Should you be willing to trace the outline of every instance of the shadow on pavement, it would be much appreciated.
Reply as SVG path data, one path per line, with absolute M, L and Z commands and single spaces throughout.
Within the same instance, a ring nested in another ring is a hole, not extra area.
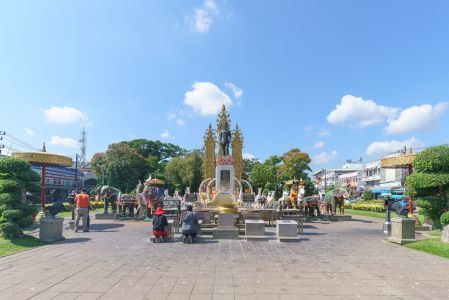
M 308 235 L 313 236 L 326 235 L 327 233 L 309 232 L 305 232 L 301 234 L 304 235 Z
M 351 222 L 355 222 L 370 223 L 374 223 L 373 221 L 358 219 L 351 219 Z
M 111 224 L 106 223 L 104 224 L 92 224 L 90 225 L 90 229 L 91 231 L 108 232 L 114 232 L 116 231 L 109 230 L 119 228 L 125 226 L 124 224 L 115 223 Z
M 72 238 L 66 239 L 62 241 L 55 243 L 58 244 L 66 244 L 79 243 L 86 242 L 92 239 L 85 237 L 75 237 L 77 238 Z
M 318 228 L 312 225 L 308 225 L 304 224 L 303 227 L 305 229 L 318 229 Z

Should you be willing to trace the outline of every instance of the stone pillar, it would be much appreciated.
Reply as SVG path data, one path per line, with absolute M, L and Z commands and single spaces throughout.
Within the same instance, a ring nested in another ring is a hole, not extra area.
M 218 216 L 217 226 L 213 229 L 213 235 L 214 239 L 238 239 L 239 234 L 239 230 L 235 225 L 236 219 L 236 215 L 232 213 L 219 213 Z
M 449 225 L 444 225 L 446 226 L 443 226 L 442 230 L 441 239 L 442 242 L 449 243 Z
M 390 241 L 401 245 L 407 243 L 416 241 L 415 236 L 415 219 L 395 218 L 391 220 L 391 236 L 387 238 Z
M 279 241 L 298 240 L 299 240 L 298 235 L 298 224 L 296 221 L 290 220 L 277 220 L 276 223 L 276 236 Z
M 56 242 L 64 239 L 63 234 L 62 236 L 63 224 L 64 219 L 59 217 L 52 218 L 44 217 L 40 220 L 40 227 L 39 236 L 40 240 L 44 241 L 45 242 Z

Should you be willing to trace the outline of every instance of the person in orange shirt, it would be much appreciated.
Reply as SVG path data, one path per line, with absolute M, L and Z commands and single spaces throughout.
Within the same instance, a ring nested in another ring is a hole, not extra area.
M 89 195 L 87 194 L 85 189 L 81 190 L 81 194 L 77 194 L 75 198 L 76 208 L 75 213 L 76 211 L 75 232 L 78 232 L 80 218 L 84 219 L 83 220 L 83 232 L 85 232 L 89 231 L 87 228 L 88 218 L 90 203 Z

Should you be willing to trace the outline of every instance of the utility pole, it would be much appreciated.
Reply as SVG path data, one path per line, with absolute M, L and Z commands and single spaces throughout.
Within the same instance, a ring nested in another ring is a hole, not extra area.
M 83 124 L 83 128 L 81 134 L 81 138 L 79 141 L 80 145 L 81 155 L 80 163 L 81 167 L 85 167 L 87 165 L 86 158 L 87 139 L 87 133 Z

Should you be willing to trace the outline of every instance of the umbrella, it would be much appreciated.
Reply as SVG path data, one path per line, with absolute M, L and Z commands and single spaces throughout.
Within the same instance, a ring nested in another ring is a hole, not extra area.
M 161 185 L 165 184 L 165 181 L 164 181 L 160 179 L 154 178 L 155 179 L 151 179 L 147 181 L 150 184 L 157 185 Z

